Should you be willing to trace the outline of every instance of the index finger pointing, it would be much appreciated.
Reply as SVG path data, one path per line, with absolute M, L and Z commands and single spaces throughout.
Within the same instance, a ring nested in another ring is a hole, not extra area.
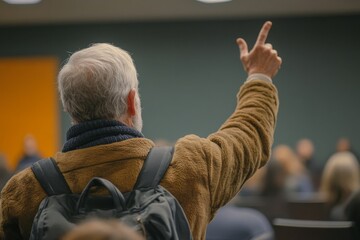
M 268 21 L 263 25 L 263 26 L 258 36 L 257 41 L 255 45 L 261 45 L 265 44 L 267 37 L 272 25 L 272 22 Z

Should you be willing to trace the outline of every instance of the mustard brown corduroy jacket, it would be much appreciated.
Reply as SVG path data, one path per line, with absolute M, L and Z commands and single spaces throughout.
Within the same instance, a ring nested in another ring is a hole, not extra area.
M 245 181 L 260 167 L 264 165 L 269 159 L 278 109 L 278 103 L 277 90 L 273 84 L 262 80 L 252 80 L 241 87 L 237 97 L 237 105 L 235 111 L 217 131 L 206 138 L 201 138 L 195 135 L 188 135 L 180 139 L 176 143 L 172 162 L 160 184 L 173 194 L 182 206 L 188 219 L 194 240 L 204 240 L 207 226 L 218 209 L 224 205 L 236 195 Z M 150 140 L 142 138 L 134 138 L 129 140 L 61 153 L 57 153 L 54 157 L 73 193 L 80 193 L 91 178 L 96 176 L 108 179 L 113 183 L 123 192 L 127 192 L 131 190 L 149 151 L 155 144 Z M 14 239 L 17 234 L 21 235 L 23 239 L 28 239 L 34 217 L 42 200 L 46 195 L 29 168 L 14 176 L 5 187 L 1 194 L 2 218 L 1 229 L 9 239 Z

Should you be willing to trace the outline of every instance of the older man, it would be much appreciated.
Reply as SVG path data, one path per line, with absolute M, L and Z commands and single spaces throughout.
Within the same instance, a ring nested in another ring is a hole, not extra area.
M 73 54 L 59 73 L 58 82 L 61 98 L 64 108 L 70 115 L 74 125 L 67 131 L 67 140 L 61 152 L 53 156 L 73 193 L 79 193 L 90 179 L 95 176 L 106 178 L 116 185 L 123 193 L 131 190 L 147 155 L 154 143 L 141 135 L 142 121 L 136 69 L 130 56 L 123 50 L 108 44 L 97 44 Z M 206 138 L 190 135 L 183 137 L 176 142 L 172 162 L 160 184 L 173 194 L 181 204 L 188 219 L 194 239 L 205 239 L 206 228 L 216 211 L 237 194 L 245 180 L 252 176 L 255 171 L 266 163 L 270 154 L 278 107 L 277 91 L 271 80 L 276 74 L 281 64 L 281 59 L 271 45 L 265 42 L 272 22 L 266 22 L 260 32 L 254 48 L 249 52 L 246 42 L 242 39 L 237 39 L 244 68 L 248 74 L 248 78 L 239 91 L 237 98 L 237 105 L 233 113 L 217 131 Z M 2 192 L 1 198 L 3 219 L 1 229 L 9 239 L 27 239 L 29 235 L 34 216 L 45 193 L 29 168 L 13 177 Z

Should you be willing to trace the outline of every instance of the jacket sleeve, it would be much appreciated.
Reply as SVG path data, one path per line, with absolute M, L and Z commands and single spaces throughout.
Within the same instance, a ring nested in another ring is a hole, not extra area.
M 9 201 L 16 201 L 16 199 L 12 197 L 12 196 L 7 193 L 9 193 L 13 192 L 11 191 L 16 189 L 15 188 L 14 183 L 9 181 L 8 183 L 3 190 L 1 194 L 0 204 L 1 216 L 1 221 L 0 236 L 3 235 L 4 239 L 11 239 L 18 240 L 23 239 L 21 235 L 18 223 L 18 219 L 17 218 L 13 216 L 14 210 L 8 204 Z M 4 201 L 4 199 L 10 200 L 8 201 Z
M 270 157 L 271 148 L 272 144 L 278 109 L 278 97 L 276 88 L 272 83 L 260 80 L 253 80 L 245 83 L 241 88 L 237 96 L 237 105 L 235 111 L 225 122 L 218 131 L 208 136 L 203 143 L 205 157 L 207 162 L 210 199 L 212 206 L 212 213 L 232 199 L 239 191 L 244 182 L 254 174 L 256 170 L 264 165 Z
M 5 239 L 27 239 L 30 237 L 25 234 L 30 232 L 33 219 L 38 209 L 39 204 L 44 197 L 46 196 L 33 174 L 30 168 L 28 168 L 18 173 L 9 180 L 1 192 L 0 205 L 1 203 L 1 215 L 2 215 L 0 231 L 4 234 Z M 27 194 L 31 188 L 31 195 Z

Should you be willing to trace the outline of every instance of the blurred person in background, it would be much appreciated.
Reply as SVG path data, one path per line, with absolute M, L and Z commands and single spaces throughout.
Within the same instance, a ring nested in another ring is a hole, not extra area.
M 261 196 L 265 197 L 284 198 L 285 196 L 285 183 L 287 176 L 287 174 L 283 166 L 278 162 L 272 158 L 266 167 L 266 171 L 263 180 L 263 186 L 261 190 Z
M 283 185 L 285 195 L 291 195 L 296 194 L 305 195 L 314 191 L 314 190 L 310 176 L 308 172 L 298 157 L 295 153 L 289 146 L 285 145 L 279 145 L 274 148 L 273 153 L 273 158 L 285 172 L 284 187 Z
M 248 180 L 243 186 L 240 192 L 239 191 L 239 195 L 244 197 L 247 196 L 260 196 L 265 181 L 264 180 L 267 170 L 268 167 L 266 166 L 260 169 L 250 178 Z
M 114 220 L 91 219 L 80 224 L 76 226 L 67 234 L 61 240 L 144 240 L 146 239 L 126 225 L 114 219 Z
M 360 164 L 360 160 L 359 156 L 353 147 L 351 143 L 350 139 L 343 137 L 341 138 L 339 138 L 336 144 L 336 152 L 351 152 L 356 158 L 359 164 Z
M 174 143 L 168 140 L 164 139 L 156 139 L 155 141 L 154 139 L 155 146 L 160 146 L 158 147 L 167 146 L 173 146 L 174 144 Z
M 270 240 L 274 239 L 274 235 L 272 227 L 270 223 L 266 217 L 260 212 L 254 209 L 248 208 L 242 208 L 234 206 L 229 205 L 220 209 L 214 219 L 209 224 L 207 228 L 206 240 L 230 240 L 241 239 L 256 240 L 254 239 L 263 240 Z
M 342 137 L 344 138 L 339 138 L 336 145 L 336 152 L 351 152 L 351 144 L 349 139 Z
M 7 161 L 4 154 L 0 154 L 0 192 L 12 175 L 12 174 L 7 165 Z
M 37 142 L 35 138 L 31 135 L 26 135 L 28 136 L 25 136 L 23 144 L 23 155 L 19 161 L 15 171 L 16 172 L 22 171 L 24 169 L 30 166 L 37 161 L 41 159 L 40 152 L 39 154 Z
M 7 162 L 5 156 L 6 155 L 0 154 L 0 192 L 12 175 L 11 171 L 8 169 Z M 0 204 L 0 221 L 2 220 L 1 207 L 1 201 Z M 4 237 L 1 231 L 0 232 L 0 239 L 4 239 Z
M 260 207 L 257 208 L 271 221 L 276 218 L 281 217 L 285 218 L 288 216 L 287 211 L 286 205 L 287 189 L 285 189 L 286 182 L 288 178 L 288 175 L 283 166 L 272 157 L 268 164 L 267 164 L 260 195 L 261 198 Z
M 330 219 L 335 220 L 346 220 L 345 212 L 345 208 L 354 193 L 359 190 L 360 184 L 360 178 L 359 165 L 355 155 L 349 152 L 340 152 L 336 153 L 330 157 L 325 166 L 322 177 L 320 189 L 326 200 L 327 204 L 329 208 L 329 215 Z
M 313 185 L 315 189 L 318 189 L 320 183 L 321 175 L 321 168 L 315 160 L 314 155 L 315 150 L 313 142 L 309 139 L 304 138 L 299 140 L 296 145 L 296 153 L 298 157 L 301 161 L 309 174 L 312 180 Z

